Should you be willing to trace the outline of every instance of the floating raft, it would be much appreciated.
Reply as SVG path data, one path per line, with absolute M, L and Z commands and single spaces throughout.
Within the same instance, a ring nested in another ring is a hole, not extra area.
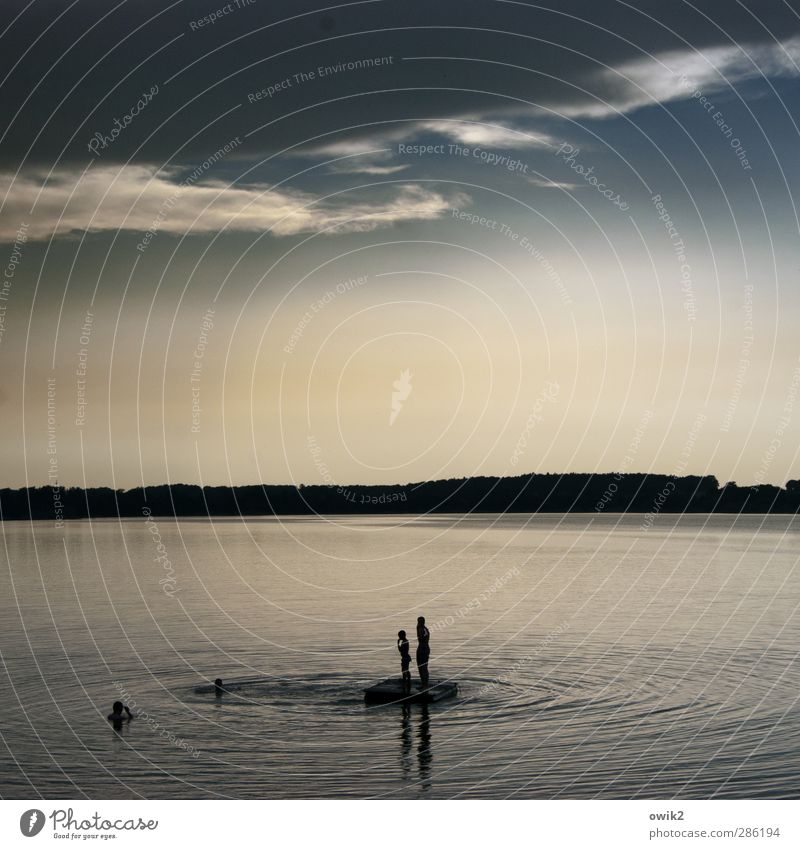
M 364 690 L 365 702 L 369 704 L 408 703 L 429 703 L 455 696 L 458 691 L 458 683 L 449 681 L 445 682 L 430 682 L 426 688 L 418 682 L 413 682 L 409 693 L 404 691 L 401 677 L 382 681 Z

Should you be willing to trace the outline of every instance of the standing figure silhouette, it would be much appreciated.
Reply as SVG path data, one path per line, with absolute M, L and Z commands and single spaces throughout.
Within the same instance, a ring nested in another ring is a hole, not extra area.
M 420 680 L 423 687 L 427 687 L 429 679 L 429 671 L 428 666 L 430 655 L 430 649 L 429 645 L 430 635 L 429 629 L 426 627 L 424 617 L 420 616 L 417 621 L 417 631 L 418 645 L 416 653 L 416 660 L 419 672 Z
M 411 688 L 411 681 L 410 666 L 411 660 L 409 643 L 404 630 L 399 630 L 398 635 L 397 646 L 401 656 L 401 668 L 403 689 L 404 693 L 409 693 Z

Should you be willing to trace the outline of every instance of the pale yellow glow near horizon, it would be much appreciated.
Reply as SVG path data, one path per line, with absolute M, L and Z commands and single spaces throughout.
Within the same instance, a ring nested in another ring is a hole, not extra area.
M 82 314 L 68 301 L 62 321 L 62 352 L 52 370 L 50 345 L 30 349 L 25 366 L 25 453 L 8 441 L 0 448 L 9 485 L 47 484 L 46 378 L 56 376 L 59 481 L 66 484 L 133 486 L 166 482 L 243 483 L 388 483 L 473 475 L 609 471 L 715 474 L 722 480 L 781 482 L 795 475 L 799 412 L 781 429 L 779 447 L 771 449 L 798 363 L 788 326 L 761 311 L 762 337 L 777 334 L 774 346 L 756 351 L 738 385 L 736 368 L 742 344 L 742 289 L 720 296 L 706 290 L 697 322 L 688 322 L 679 297 L 648 277 L 646 264 L 626 268 L 629 281 L 610 271 L 587 273 L 583 264 L 561 257 L 558 264 L 572 301 L 567 305 L 546 274 L 510 253 L 505 273 L 492 263 L 445 253 L 421 271 L 407 270 L 408 250 L 388 263 L 325 269 L 280 301 L 290 282 L 258 290 L 250 302 L 228 294 L 216 304 L 198 371 L 193 365 L 210 297 L 188 297 L 178 313 L 164 307 L 153 310 L 145 333 L 145 310 L 138 306 L 120 320 L 110 305 L 98 303 L 88 356 L 86 422 L 75 427 L 77 341 Z M 7 376 L 4 386 L 7 431 L 22 434 L 22 393 Z M 406 371 L 411 384 L 392 422 L 394 384 Z M 32 329 L 52 337 L 52 317 L 41 311 Z

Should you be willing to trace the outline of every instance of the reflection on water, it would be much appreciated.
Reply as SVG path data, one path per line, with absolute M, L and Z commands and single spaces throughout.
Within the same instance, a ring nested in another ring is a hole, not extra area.
M 421 705 L 421 714 L 419 726 L 418 760 L 420 784 L 423 790 L 428 790 L 431 786 L 431 766 L 432 758 L 429 708 L 427 704 Z
M 423 791 L 428 791 L 431 787 L 431 766 L 433 758 L 431 740 L 431 723 L 430 708 L 426 703 L 414 707 L 418 712 L 416 717 L 412 717 L 412 706 L 407 704 L 399 705 L 401 730 L 400 737 L 401 747 L 400 765 L 403 782 L 409 785 L 415 785 Z M 412 771 L 412 725 L 416 718 L 416 737 L 417 741 L 416 752 L 417 769 L 415 777 Z M 398 710 L 397 706 L 390 706 L 382 710 Z
M 400 736 L 401 742 L 401 770 L 403 779 L 406 784 L 411 780 L 411 759 L 412 743 L 411 710 L 410 705 L 404 703 L 401 707 L 401 732 Z
M 138 521 L 71 523 L 62 532 L 44 524 L 5 523 L 6 562 L 0 566 L 0 622 L 6 679 L 0 691 L 4 746 L 0 752 L 0 795 L 5 797 L 184 798 L 430 797 L 647 798 L 795 797 L 799 796 L 800 710 L 798 520 L 787 517 L 663 517 L 644 533 L 640 517 L 438 517 L 423 520 L 348 517 L 346 521 L 158 522 L 177 579 L 174 598 L 163 592 L 147 529 Z M 459 697 L 431 704 L 364 708 L 363 687 L 400 671 L 394 636 L 401 627 L 412 633 L 418 614 L 430 622 L 433 674 L 459 682 Z M 105 718 L 118 698 L 149 714 L 116 731 Z M 230 689 L 215 695 L 213 681 L 220 676 Z

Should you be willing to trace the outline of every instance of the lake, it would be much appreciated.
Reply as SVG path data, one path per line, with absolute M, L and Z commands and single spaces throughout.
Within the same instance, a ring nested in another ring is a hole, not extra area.
M 100 521 L 5 523 L 0 588 L 3 682 L 0 692 L 0 794 L 5 798 L 797 798 L 800 794 L 800 615 L 800 520 L 789 516 L 662 515 L 650 526 L 638 515 L 472 515 L 425 516 Z M 425 615 L 431 631 L 431 678 L 459 681 L 459 697 L 429 705 L 364 707 L 363 687 L 400 672 L 395 633 L 404 627 L 412 641 L 417 615 Z M 116 699 L 132 702 L 141 716 L 118 732 L 105 719 Z M 251 680 L 220 699 L 194 690 L 219 676 L 228 681 Z

